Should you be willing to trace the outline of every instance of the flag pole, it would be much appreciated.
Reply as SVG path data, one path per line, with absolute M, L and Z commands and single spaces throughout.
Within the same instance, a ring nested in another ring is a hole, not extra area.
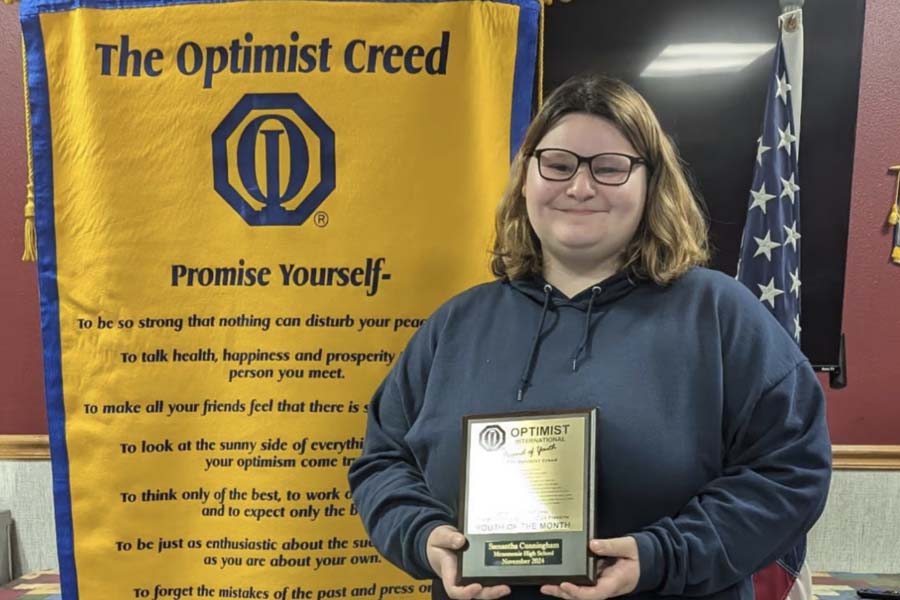
M 795 564 L 785 570 L 795 575 L 794 583 L 787 590 L 786 600 L 803 600 L 812 597 L 812 583 L 811 574 L 806 557 L 806 540 L 805 535 L 788 555 L 779 559 L 776 564 L 783 567 L 789 567 L 787 559 L 793 554 L 800 553 L 802 561 L 799 565 Z M 783 38 L 783 43 L 792 45 L 791 51 L 800 64 L 788 64 L 792 68 L 799 66 L 801 76 L 797 79 L 792 81 L 794 102 L 793 111 L 796 140 L 796 155 L 799 160 L 800 117 L 802 106 L 802 80 L 803 46 L 802 37 L 798 43 L 788 41 Z M 784 34 L 794 34 L 802 25 L 801 18 L 802 11 L 788 17 L 781 23 Z M 779 0 L 782 15 L 802 10 L 805 0 Z M 760 574 L 763 578 L 772 577 L 776 574 L 771 570 L 767 570 Z M 755 595 L 758 600 L 762 600 L 767 595 L 763 592 Z
M 744 227 L 737 278 L 751 290 L 791 336 L 800 344 L 800 249 L 800 189 L 798 172 L 801 123 L 803 68 L 803 0 L 778 0 L 781 11 L 777 19 L 778 34 L 773 59 L 773 71 L 766 84 L 765 109 L 761 133 L 758 143 L 747 217 Z M 812 594 L 811 575 L 806 559 L 806 535 L 800 535 L 786 553 L 753 574 L 754 600 L 807 600 Z
M 793 103 L 794 133 L 797 138 L 798 161 L 799 156 L 801 124 L 803 52 L 802 21 L 802 10 L 805 0 L 779 0 L 782 17 L 778 20 L 781 28 L 782 41 L 785 47 L 785 57 L 787 61 L 787 67 L 791 77 Z

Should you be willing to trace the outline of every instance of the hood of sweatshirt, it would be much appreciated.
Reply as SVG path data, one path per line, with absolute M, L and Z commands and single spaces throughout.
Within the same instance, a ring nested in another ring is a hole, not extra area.
M 517 400 L 522 401 L 530 383 L 547 313 L 562 306 L 572 307 L 585 313 L 583 332 L 577 346 L 573 347 L 571 359 L 573 372 L 576 371 L 594 324 L 591 319 L 592 315 L 605 313 L 605 307 L 632 292 L 638 285 L 635 279 L 626 272 L 619 272 L 600 282 L 583 290 L 570 298 L 554 287 L 541 277 L 528 278 L 508 281 L 511 287 L 536 303 L 542 305 L 540 316 L 536 323 L 528 357 L 523 367 L 517 394 Z
M 593 308 L 613 302 L 633 291 L 643 280 L 626 272 L 619 272 L 583 290 L 570 298 L 551 285 L 542 277 L 538 277 L 510 280 L 509 285 L 521 293 L 539 304 L 543 304 L 548 290 L 554 305 L 572 305 L 585 312 L 593 299 Z

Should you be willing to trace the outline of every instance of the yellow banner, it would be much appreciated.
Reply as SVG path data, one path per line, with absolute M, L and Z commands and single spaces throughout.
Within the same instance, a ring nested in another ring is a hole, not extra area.
M 488 247 L 495 203 L 502 191 L 508 162 L 529 118 L 540 6 L 538 0 L 398 2 L 259 1 L 249 2 L 26 2 L 22 6 L 34 142 L 37 229 L 47 385 L 63 595 L 68 600 L 235 598 L 326 600 L 341 598 L 408 599 L 429 591 L 429 582 L 415 582 L 384 562 L 367 540 L 347 492 L 346 470 L 361 448 L 367 402 L 416 327 L 450 294 L 487 278 Z

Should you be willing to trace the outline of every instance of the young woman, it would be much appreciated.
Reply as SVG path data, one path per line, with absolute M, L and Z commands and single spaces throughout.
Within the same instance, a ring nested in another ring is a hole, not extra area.
M 705 223 L 673 147 L 644 98 L 623 82 L 595 76 L 572 79 L 553 92 L 532 124 L 511 169 L 510 183 L 498 211 L 492 268 L 498 280 L 466 291 L 443 305 L 418 332 L 371 401 L 364 452 L 349 471 L 354 499 L 373 542 L 388 559 L 416 578 L 436 578 L 432 596 L 458 599 L 555 596 L 567 600 L 595 600 L 622 595 L 752 599 L 751 573 L 783 554 L 812 526 L 824 507 L 830 476 L 830 444 L 826 427 L 823 393 L 809 364 L 793 340 L 746 289 L 727 276 L 700 267 L 708 258 Z M 596 586 L 458 586 L 455 550 L 466 544 L 456 525 L 463 415 L 599 407 L 596 508 L 599 536 L 589 548 L 602 559 Z

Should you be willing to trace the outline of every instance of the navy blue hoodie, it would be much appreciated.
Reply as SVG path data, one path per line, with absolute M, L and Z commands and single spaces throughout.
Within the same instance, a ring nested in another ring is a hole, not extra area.
M 813 371 L 795 343 L 748 290 L 722 273 L 696 268 L 666 287 L 619 274 L 569 299 L 541 280 L 498 281 L 473 288 L 448 301 L 420 328 L 371 401 L 363 455 L 352 465 L 349 476 L 353 497 L 371 539 L 385 557 L 416 578 L 434 578 L 425 553 L 427 536 L 440 524 L 456 525 L 463 415 L 599 407 L 596 510 L 599 538 L 633 535 L 639 548 L 640 578 L 635 596 L 675 596 L 752 599 L 751 573 L 785 553 L 812 526 L 824 507 L 830 476 L 830 444 L 825 421 L 824 395 Z M 512 598 L 544 598 L 536 588 L 514 588 Z M 434 597 L 443 597 L 441 581 L 434 581 Z

